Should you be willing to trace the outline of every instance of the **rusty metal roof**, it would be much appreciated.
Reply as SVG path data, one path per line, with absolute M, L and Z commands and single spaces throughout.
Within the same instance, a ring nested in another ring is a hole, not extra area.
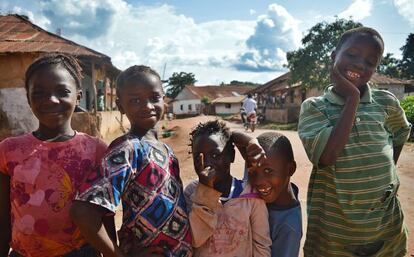
M 99 58 L 110 59 L 108 56 L 64 38 L 55 34 L 49 32 L 32 23 L 23 17 L 18 15 L 7 15 L 3 16 L 0 16 L 0 54 L 7 53 L 63 53 L 78 56 L 86 56 Z

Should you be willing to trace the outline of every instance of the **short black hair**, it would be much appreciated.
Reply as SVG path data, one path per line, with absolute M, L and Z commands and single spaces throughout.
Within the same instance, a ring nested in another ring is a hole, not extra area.
M 293 150 L 290 142 L 288 138 L 285 136 L 279 133 L 275 132 L 265 132 L 257 137 L 257 139 L 260 145 L 266 153 L 266 154 L 272 151 L 273 152 L 274 151 L 282 155 L 283 158 L 288 161 L 293 162 L 294 160 Z
M 382 37 L 379 32 L 372 28 L 368 27 L 358 27 L 348 30 L 342 34 L 336 46 L 336 50 L 339 50 L 345 42 L 354 36 L 359 35 L 366 35 L 370 36 L 374 39 L 376 39 L 380 41 L 381 45 L 380 44 L 381 50 L 381 56 L 384 50 L 384 42 Z
M 139 80 L 143 78 L 146 74 L 150 74 L 153 75 L 158 78 L 161 83 L 161 78 L 159 74 L 154 70 L 151 68 L 147 66 L 141 65 L 133 65 L 120 73 L 117 78 L 116 85 L 116 89 L 117 93 L 124 87 L 126 83 L 132 80 Z
M 190 133 L 190 146 L 193 146 L 193 142 L 194 142 L 196 138 L 202 135 L 208 135 L 208 136 L 216 134 L 220 134 L 221 138 L 226 144 L 230 141 L 231 137 L 231 133 L 229 129 L 224 121 L 215 120 L 213 121 L 208 121 L 203 123 L 199 123 Z
M 250 93 L 248 93 L 247 97 L 250 98 L 252 98 L 252 94 Z
M 40 70 L 48 66 L 57 66 L 59 65 L 66 69 L 75 80 L 77 89 L 81 89 L 82 69 L 77 58 L 73 56 L 69 55 L 61 54 L 47 54 L 36 59 L 27 69 L 25 75 L 25 87 L 28 92 L 29 87 L 29 83 L 30 79 L 36 71 Z

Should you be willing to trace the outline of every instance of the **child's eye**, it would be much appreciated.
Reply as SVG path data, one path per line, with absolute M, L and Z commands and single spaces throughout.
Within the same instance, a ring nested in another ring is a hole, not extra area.
M 161 97 L 161 96 L 157 94 L 153 96 L 152 100 L 153 102 L 157 102 L 160 101 Z
M 59 96 L 62 97 L 66 97 L 70 95 L 71 91 L 66 89 L 62 90 L 61 89 L 58 93 Z
M 274 171 L 268 168 L 264 169 L 263 172 L 267 174 L 270 174 Z

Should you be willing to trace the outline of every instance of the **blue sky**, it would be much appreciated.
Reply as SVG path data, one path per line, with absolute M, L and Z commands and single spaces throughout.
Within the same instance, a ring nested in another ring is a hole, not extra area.
M 335 16 L 347 18 L 351 16 L 357 21 L 376 29 L 383 35 L 387 52 L 391 52 L 397 57 L 401 56 L 400 47 L 404 44 L 409 32 L 414 33 L 414 0 L 342 0 L 338 1 L 318 0 L 291 0 L 279 1 L 257 0 L 171 0 L 165 1 L 139 0 L 4 0 L 0 4 L 1 13 L 16 12 L 28 15 L 30 19 L 40 26 L 53 32 L 59 27 L 65 37 L 109 55 L 118 68 L 123 69 L 135 64 L 144 64 L 152 66 L 162 74 L 166 63 L 165 78 L 178 71 L 194 72 L 199 85 L 227 83 L 232 80 L 249 81 L 263 83 L 278 76 L 287 70 L 282 66 L 286 63 L 286 52 L 300 48 L 300 39 L 312 26 L 321 21 L 333 21 Z

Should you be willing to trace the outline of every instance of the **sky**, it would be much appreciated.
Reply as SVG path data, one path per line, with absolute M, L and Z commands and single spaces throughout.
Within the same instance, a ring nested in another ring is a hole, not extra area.
M 278 1 L 256 0 L 127 0 L 3 0 L 0 3 L 0 14 L 17 13 L 27 15 L 32 22 L 51 32 L 62 31 L 62 36 L 110 56 L 114 65 L 121 70 L 136 64 L 142 64 L 150 66 L 159 72 L 165 80 L 174 72 L 193 72 L 197 81 L 196 85 L 216 85 L 234 80 L 264 83 L 286 72 L 286 53 L 301 48 L 301 38 L 317 23 L 322 21 L 331 22 L 337 17 L 344 18 L 352 17 L 356 21 L 378 30 L 385 40 L 385 53 L 391 53 L 398 58 L 402 57 L 400 49 L 404 44 L 409 33 L 414 33 L 414 0 L 284 0 Z

